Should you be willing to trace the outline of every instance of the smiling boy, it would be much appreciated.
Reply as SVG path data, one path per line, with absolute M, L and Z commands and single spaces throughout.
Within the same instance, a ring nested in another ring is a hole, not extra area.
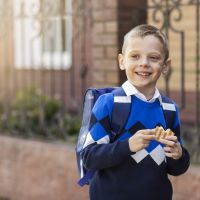
M 168 174 L 175 175 L 179 175 L 185 172 L 189 166 L 189 155 L 187 151 L 181 144 L 179 115 L 178 108 L 176 104 L 166 109 L 176 113 L 172 127 L 167 127 L 167 125 L 162 107 L 162 100 L 160 92 L 156 87 L 157 82 L 162 73 L 166 74 L 171 64 L 169 56 L 168 43 L 164 34 L 159 30 L 152 26 L 144 24 L 136 27 L 125 35 L 122 49 L 122 53 L 118 55 L 120 69 L 126 71 L 127 80 L 122 86 L 127 98 L 131 99 L 131 111 L 123 132 L 116 140 L 111 142 L 111 131 L 110 125 L 112 114 L 113 104 L 116 100 L 112 93 L 102 95 L 97 101 L 92 111 L 93 117 L 97 121 L 92 120 L 82 154 L 83 164 L 86 168 L 97 171 L 90 184 L 90 200 L 96 200 L 172 200 L 172 186 L 168 178 Z M 169 128 L 173 131 L 175 135 L 166 137 L 158 142 L 155 137 L 155 127 L 159 125 L 165 129 Z

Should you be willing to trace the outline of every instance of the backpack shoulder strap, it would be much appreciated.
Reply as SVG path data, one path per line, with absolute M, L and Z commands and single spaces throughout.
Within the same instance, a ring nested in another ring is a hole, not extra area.
M 85 94 L 83 104 L 83 111 L 81 127 L 79 133 L 78 140 L 76 146 L 76 151 L 79 152 L 81 151 L 83 146 L 85 142 L 89 127 L 90 120 L 91 116 L 92 108 L 95 102 L 96 94 L 96 90 L 94 89 L 88 89 Z
M 128 119 L 129 115 L 131 111 L 131 96 L 127 96 L 124 91 L 122 87 L 120 87 L 112 91 L 113 95 L 114 93 L 114 101 L 112 115 L 111 122 L 111 126 L 113 139 L 111 138 L 112 140 L 114 139 L 123 132 L 124 128 L 125 125 Z
M 167 127 L 168 128 L 173 129 L 174 119 L 175 121 L 176 115 L 176 110 L 175 103 L 169 98 L 162 94 L 161 93 L 162 103 L 162 107 L 166 123 Z
M 83 104 L 83 110 L 82 121 L 80 130 L 78 139 L 77 146 L 76 147 L 78 152 L 81 151 L 85 142 L 87 134 L 88 134 L 91 118 L 92 113 L 92 109 L 97 99 L 103 94 L 112 92 L 115 88 L 109 87 L 111 88 L 100 88 L 98 89 L 94 88 L 90 88 L 85 92 Z

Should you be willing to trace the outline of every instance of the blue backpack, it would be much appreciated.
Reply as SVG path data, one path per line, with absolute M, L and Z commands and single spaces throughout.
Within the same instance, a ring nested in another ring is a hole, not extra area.
M 81 157 L 81 152 L 85 143 L 89 130 L 90 122 L 92 111 L 92 109 L 96 101 L 102 94 L 109 93 L 113 93 L 114 97 L 118 97 L 127 96 L 122 88 L 123 87 L 113 87 L 109 88 L 102 88 L 98 89 L 92 88 L 88 89 L 85 94 L 84 99 L 83 109 L 82 122 L 77 142 L 76 147 L 76 155 L 78 168 L 80 179 L 78 183 L 80 186 L 84 186 L 85 184 L 89 184 L 89 183 L 95 172 L 94 170 L 87 170 L 83 165 Z M 114 141 L 123 131 L 125 125 L 128 119 L 129 115 L 131 111 L 131 102 L 114 102 L 113 110 L 112 113 L 111 126 L 112 132 L 111 141 Z M 163 95 L 161 95 L 162 99 L 162 106 L 165 119 L 167 126 L 167 127 L 172 128 L 173 122 L 176 116 L 175 108 L 174 104 L 172 100 Z M 167 109 L 171 106 L 172 109 Z M 123 113 L 123 115 L 120 114 Z

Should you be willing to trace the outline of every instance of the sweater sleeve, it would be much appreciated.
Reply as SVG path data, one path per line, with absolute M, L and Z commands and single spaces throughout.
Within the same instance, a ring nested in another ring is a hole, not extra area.
M 110 124 L 110 120 L 112 111 L 113 103 L 113 94 L 106 94 L 99 97 L 93 108 L 89 131 L 87 135 L 86 141 L 83 149 L 81 153 L 81 157 L 84 165 L 87 169 L 94 170 L 102 169 L 111 167 L 120 163 L 125 159 L 131 154 L 128 143 L 128 140 L 120 141 L 116 141 L 110 144 L 111 131 Z
M 184 146 L 183 145 L 180 130 L 180 124 L 179 113 L 177 105 L 176 106 L 176 116 L 172 130 L 178 138 L 179 143 L 180 142 L 182 149 L 182 157 L 177 160 L 175 160 L 171 158 L 167 157 L 167 170 L 170 175 L 177 176 L 182 174 L 186 172 L 189 167 L 190 163 L 190 157 L 188 152 Z

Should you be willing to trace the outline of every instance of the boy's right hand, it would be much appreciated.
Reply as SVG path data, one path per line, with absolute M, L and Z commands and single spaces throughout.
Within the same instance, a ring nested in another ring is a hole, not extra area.
M 130 137 L 128 141 L 129 143 L 129 147 L 131 151 L 132 152 L 136 152 L 143 149 L 147 147 L 151 141 L 156 139 L 155 136 L 155 130 L 151 129 L 143 129 L 145 130 L 140 130 L 136 132 L 133 136 Z

